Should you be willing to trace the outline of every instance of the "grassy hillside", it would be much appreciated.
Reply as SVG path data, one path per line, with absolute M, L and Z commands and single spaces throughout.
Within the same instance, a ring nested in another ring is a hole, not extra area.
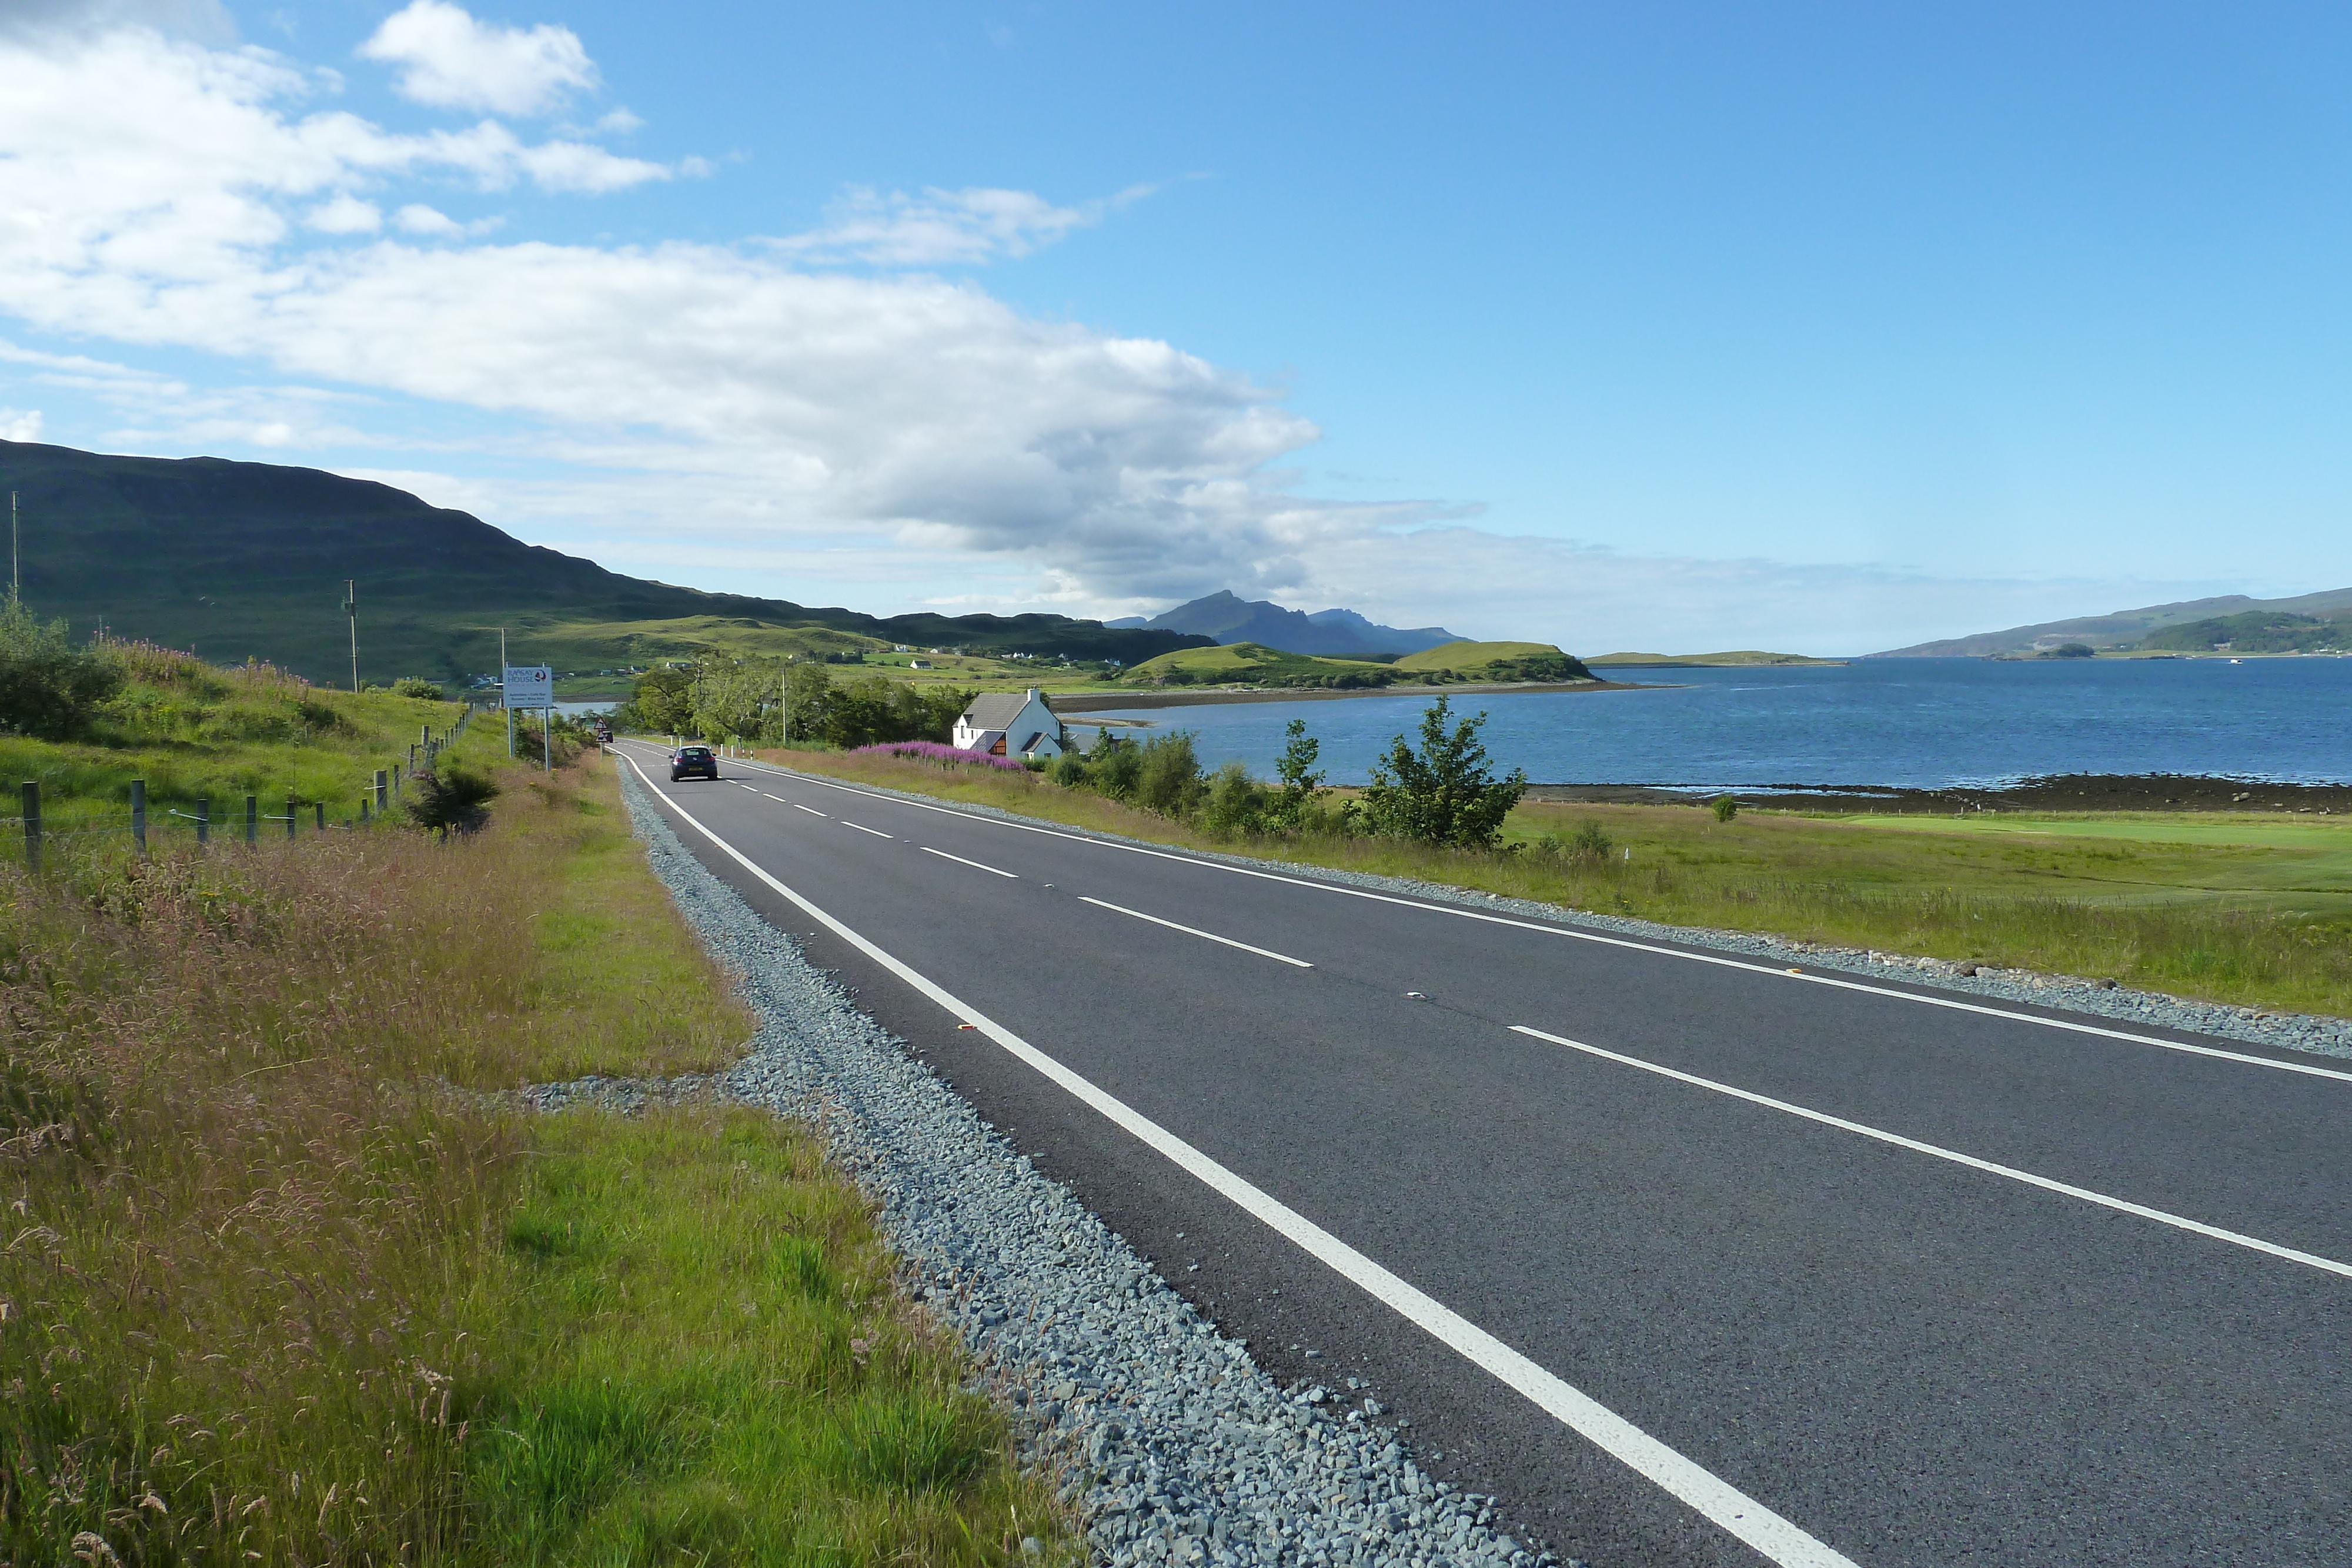
M 1128 672 L 1125 683 L 1147 685 L 1223 685 L 1232 684 L 1274 686 L 1374 686 L 1387 685 L 1395 678 L 1391 665 L 1287 653 L 1247 642 L 1223 646 L 1183 650 L 1160 655 Z
M 626 577 L 551 549 L 527 545 L 463 512 L 439 508 L 390 486 L 306 469 L 205 458 L 176 460 L 100 455 L 55 446 L 0 442 L 0 487 L 22 495 L 24 598 L 44 614 L 193 652 L 215 664 L 273 663 L 328 685 L 350 684 L 350 625 L 341 609 L 347 580 L 357 583 L 362 679 L 376 683 L 411 673 L 443 680 L 496 669 L 501 625 L 518 657 L 584 671 L 694 653 L 715 622 L 769 638 L 775 651 L 806 652 L 821 643 L 811 629 L 846 634 L 869 645 L 961 646 L 1134 663 L 1205 640 L 1170 632 L 1116 630 L 1054 615 L 876 618 L 847 610 L 702 591 Z
M 321 689 L 268 665 L 222 670 L 187 654 L 111 640 L 100 647 L 128 668 L 129 685 L 100 709 L 89 734 L 69 743 L 0 734 L 0 776 L 12 789 L 7 811 L 16 810 L 15 787 L 26 779 L 39 782 L 45 826 L 52 831 L 127 831 L 129 785 L 134 778 L 146 780 L 152 835 L 187 831 L 172 810 L 193 813 L 198 799 L 208 799 L 216 833 L 249 793 L 259 796 L 262 811 L 282 813 L 289 791 L 314 821 L 313 805 L 325 803 L 331 822 L 354 816 L 376 769 L 408 765 L 408 747 L 429 727 L 437 737 L 450 731 L 466 710 L 460 706 L 373 693 L 357 695 Z M 503 722 L 493 716 L 476 734 L 497 730 L 498 756 L 504 758 Z
M 1459 641 L 1407 655 L 1396 661 L 1394 667 L 1402 673 L 1443 674 L 1472 681 L 1551 681 L 1589 678 L 1590 674 L 1581 662 L 1550 644 L 1538 643 Z
M 2352 652 L 2352 616 L 2326 622 L 2311 616 L 2260 612 L 2205 620 L 2162 629 L 2143 639 L 2139 646 L 2148 650 L 2207 652 L 2223 649 L 2233 653 Z

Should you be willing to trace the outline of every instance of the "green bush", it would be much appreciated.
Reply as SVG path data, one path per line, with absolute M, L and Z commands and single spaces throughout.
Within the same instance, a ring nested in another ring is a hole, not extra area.
M 394 681 L 391 688 L 392 694 L 401 696 L 438 702 L 446 700 L 446 694 L 439 685 L 419 676 L 411 675 L 401 677 Z
M 1138 777 L 1134 788 L 1136 802 L 1146 809 L 1173 819 L 1188 818 L 1197 810 L 1207 794 L 1207 784 L 1202 780 L 1191 731 L 1175 731 L 1151 738 L 1139 748 Z
M 1727 792 L 1716 797 L 1710 803 L 1710 809 L 1717 822 L 1730 822 L 1738 815 L 1738 804 L 1735 797 Z
M 1269 800 L 1265 789 L 1249 776 L 1243 764 L 1233 760 L 1217 770 L 1206 782 L 1202 821 L 1212 831 L 1229 837 L 1244 837 L 1263 831 L 1267 824 Z
M 499 793 L 499 786 L 487 777 L 467 771 L 453 764 L 445 764 L 432 771 L 421 771 L 413 776 L 407 808 L 410 820 L 420 827 L 438 831 L 445 839 L 452 830 L 466 832 L 480 825 L 485 817 L 484 806 Z
M 1112 800 L 1125 800 L 1135 792 L 1141 773 L 1142 760 L 1139 747 L 1104 729 L 1087 758 L 1094 789 Z
M 127 678 L 121 664 L 93 649 L 73 646 L 64 620 L 43 623 L 12 594 L 0 608 L 0 727 L 51 741 L 67 738 L 87 730 L 100 706 L 121 691 Z
M 1439 845 L 1486 849 L 1498 841 L 1502 822 L 1525 793 L 1526 778 L 1518 768 L 1500 779 L 1493 775 L 1488 754 L 1477 736 L 1486 718 L 1484 712 L 1449 727 L 1450 698 L 1441 695 L 1424 713 L 1421 727 L 1423 748 L 1417 753 L 1402 735 L 1395 737 L 1384 761 L 1374 768 L 1361 807 L 1373 831 Z
M 1075 789 L 1086 787 L 1090 782 L 1090 768 L 1086 758 L 1075 749 L 1064 753 L 1055 759 L 1048 771 L 1053 782 L 1065 788 Z

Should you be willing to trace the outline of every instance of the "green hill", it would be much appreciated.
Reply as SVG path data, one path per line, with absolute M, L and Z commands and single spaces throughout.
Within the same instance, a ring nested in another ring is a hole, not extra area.
M 1387 685 L 1395 678 L 1390 665 L 1287 653 L 1247 641 L 1228 645 L 1186 649 L 1160 655 L 1128 672 L 1123 682 L 1155 686 L 1239 685 L 1271 686 L 1371 687 Z
M 2143 649 L 2187 652 L 2207 652 L 2225 649 L 2233 653 L 2352 651 L 2352 616 L 2327 621 L 2310 616 L 2273 612 L 2257 612 L 2205 620 L 2160 629 L 2145 637 L 2138 645 Z
M 1846 661 L 1754 650 L 1736 650 L 1706 653 L 1675 655 L 1622 651 L 1587 660 L 1591 666 L 1711 667 L 1837 666 Z
M 499 626 L 508 627 L 518 656 L 573 671 L 645 663 L 715 645 L 770 653 L 848 651 L 898 643 L 1138 663 L 1209 640 L 1169 631 L 1112 629 L 1053 614 L 875 617 L 851 611 L 694 590 L 619 575 L 585 559 L 523 543 L 462 511 L 434 507 L 404 490 L 309 469 L 204 458 L 179 460 L 100 455 L 56 446 L 0 442 L 0 486 L 21 496 L 23 596 L 40 614 L 194 652 L 215 664 L 263 659 L 330 685 L 350 681 L 349 625 L 341 608 L 347 579 L 357 582 L 362 677 L 373 682 L 411 673 L 447 681 L 497 668 Z
M 1473 681 L 1559 681 L 1592 678 L 1582 662 L 1550 644 L 1528 642 L 1486 642 L 1459 641 L 1410 654 L 1396 660 L 1393 668 L 1403 674 L 1439 674 Z
M 1204 649 L 1189 649 L 1161 655 L 1127 673 L 1122 683 L 1157 686 L 1237 685 L 1276 687 L 1374 688 L 1395 685 L 1435 685 L 1466 681 L 1551 681 L 1591 678 L 1581 663 L 1549 644 L 1532 643 L 1478 643 L 1464 641 L 1411 654 L 1387 664 L 1293 653 L 1247 642 Z

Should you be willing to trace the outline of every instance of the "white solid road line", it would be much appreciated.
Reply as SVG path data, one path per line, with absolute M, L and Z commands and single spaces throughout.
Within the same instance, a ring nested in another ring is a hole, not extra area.
M 683 820 L 769 887 L 946 1010 L 1338 1273 L 1781 1568 L 1858 1568 L 1851 1560 L 1641 1429 L 1239 1176 L 954 996 L 787 886 L 687 811 L 629 758 L 646 786 Z
M 2341 1276 L 2352 1279 L 2352 1265 L 2286 1247 L 1895 1134 L 1524 1025 L 1511 1025 L 1512 1031 L 1939 1159 Z
M 894 839 L 896 836 L 882 831 L 873 829 L 842 818 L 841 824 L 861 831 L 887 839 Z
M 1004 827 L 1310 889 L 1461 918 L 1766 975 L 1797 978 L 1813 984 L 2242 1064 L 2352 1083 L 2352 1072 L 2294 1061 L 2273 1059 L 1946 997 L 1929 995 L 1775 965 L 1693 951 L 1548 923 L 1517 918 L 1195 858 L 1188 855 L 965 811 L 952 807 L 906 800 L 762 763 L 752 764 L 795 779 L 889 803 L 947 813 L 972 821 Z
M 1314 967 L 1311 963 L 1104 901 L 1081 895 L 1080 902 L 1180 932 L 1303 968 Z
M 923 852 L 1005 878 L 1018 880 L 1017 874 L 927 846 L 919 846 Z

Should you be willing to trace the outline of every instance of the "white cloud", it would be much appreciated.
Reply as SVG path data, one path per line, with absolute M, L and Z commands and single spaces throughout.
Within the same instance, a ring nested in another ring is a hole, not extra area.
M 0 440 L 22 443 L 37 442 L 40 438 L 44 418 L 38 410 L 26 411 L 0 409 Z
M 1106 214 L 1150 193 L 1151 187 L 1139 185 L 1108 199 L 1072 207 L 1058 206 L 1032 193 L 992 188 L 927 189 L 918 196 L 854 186 L 828 209 L 824 225 L 815 231 L 770 241 L 779 252 L 807 262 L 861 261 L 887 267 L 912 267 L 982 262 L 1001 256 L 1021 256 L 1100 221 Z
M 324 233 L 344 235 L 379 232 L 383 225 L 383 214 L 375 205 L 348 193 L 341 193 L 310 210 L 303 219 L 308 226 Z
M 89 35 L 127 26 L 143 27 L 214 43 L 226 43 L 236 37 L 235 25 L 220 0 L 6 0 L 0 4 L 0 35 L 27 36 L 48 33 Z
M 552 110 L 576 91 L 592 89 L 599 84 L 598 71 L 575 33 L 550 23 L 526 29 L 487 25 L 447 0 L 416 0 L 387 19 L 357 52 L 364 57 L 403 67 L 397 90 L 415 100 L 436 107 L 527 115 Z
M 599 192 L 668 172 L 571 141 L 528 144 L 494 121 L 435 136 L 398 136 L 349 113 L 311 110 L 317 78 L 274 56 L 124 32 L 0 43 L 0 308 L 41 331 L 221 356 L 258 385 L 196 385 L 127 365 L 0 344 L 0 364 L 119 413 L 122 444 L 151 451 L 240 443 L 290 453 L 372 447 L 389 467 L 482 467 L 523 478 L 450 480 L 457 497 L 527 536 L 645 573 L 821 602 L 938 598 L 1113 613 L 1224 588 L 1313 608 L 1340 603 L 1392 622 L 1553 639 L 1582 653 L 1663 642 L 1668 650 L 1797 640 L 1800 651 L 1851 651 L 2077 610 L 2089 586 L 1940 581 L 1856 569 L 1683 560 L 1486 533 L 1434 502 L 1343 505 L 1297 494 L 1279 466 L 1318 434 L 1270 389 L 1166 344 L 1027 318 L 975 287 L 940 278 L 808 270 L 810 258 L 917 266 L 1023 254 L 1097 219 L 1112 203 L 1066 208 L 1022 192 L 856 193 L 819 233 L 777 246 L 490 244 L 403 184 L 421 180 Z M 391 223 L 361 245 L 316 238 L 304 219 L 364 205 Z

